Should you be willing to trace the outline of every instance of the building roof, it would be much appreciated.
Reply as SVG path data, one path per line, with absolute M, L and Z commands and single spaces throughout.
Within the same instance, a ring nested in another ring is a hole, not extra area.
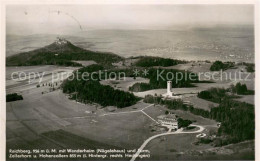
M 170 121 L 177 121 L 177 118 L 175 114 L 170 114 L 166 115 L 161 115 L 156 118 Z

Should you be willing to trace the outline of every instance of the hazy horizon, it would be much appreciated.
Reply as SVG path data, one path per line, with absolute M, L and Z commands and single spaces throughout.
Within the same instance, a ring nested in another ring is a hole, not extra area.
M 245 27 L 254 25 L 254 5 L 8 5 L 6 11 L 6 33 L 9 34 L 19 35 L 38 34 L 73 34 L 91 30 L 181 30 L 197 28 L 229 26 Z

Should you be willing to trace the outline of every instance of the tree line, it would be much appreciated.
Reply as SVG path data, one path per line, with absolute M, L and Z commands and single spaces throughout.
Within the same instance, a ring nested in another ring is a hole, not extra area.
M 101 105 L 102 106 L 115 106 L 121 108 L 133 105 L 134 104 L 138 101 L 141 99 L 135 96 L 131 93 L 115 89 L 108 85 L 102 85 L 98 80 L 94 80 L 90 79 L 86 81 L 87 80 L 79 79 L 75 79 L 78 78 L 74 75 L 74 79 L 67 79 L 62 85 L 63 92 L 66 93 L 70 94 L 70 98 L 84 103 L 97 103 Z M 104 69 L 102 66 L 94 64 L 95 65 L 90 65 L 90 66 L 79 69 L 79 71 L 74 73 L 79 75 L 78 77 L 81 77 L 82 73 L 85 72 L 89 72 L 89 73 Z

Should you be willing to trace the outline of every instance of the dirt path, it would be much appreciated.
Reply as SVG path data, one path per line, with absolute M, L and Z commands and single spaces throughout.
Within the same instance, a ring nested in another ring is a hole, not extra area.
M 192 124 L 192 126 L 200 127 L 199 128 L 199 130 L 195 131 L 185 132 L 181 130 L 183 129 L 178 129 L 177 131 L 173 132 L 168 131 L 168 132 L 160 134 L 159 134 L 152 136 L 146 140 L 144 142 L 141 146 L 133 156 L 130 161 L 135 161 L 135 160 L 139 155 L 148 143 L 152 140 L 158 137 L 164 136 L 167 135 L 181 134 L 186 133 L 197 133 L 202 132 L 205 128 L 201 126 Z

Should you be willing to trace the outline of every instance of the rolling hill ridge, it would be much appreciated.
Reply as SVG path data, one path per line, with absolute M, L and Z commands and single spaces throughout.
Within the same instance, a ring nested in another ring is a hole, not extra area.
M 111 66 L 112 63 L 125 59 L 115 54 L 106 52 L 99 52 L 87 50 L 81 48 L 74 45 L 66 39 L 58 38 L 56 41 L 51 44 L 41 48 L 27 52 L 20 53 L 6 58 L 6 65 L 9 66 L 21 66 L 44 65 L 53 65 L 76 66 L 80 66 L 80 64 L 72 61 L 77 60 L 92 60 L 98 63 L 99 64 L 106 66 Z

